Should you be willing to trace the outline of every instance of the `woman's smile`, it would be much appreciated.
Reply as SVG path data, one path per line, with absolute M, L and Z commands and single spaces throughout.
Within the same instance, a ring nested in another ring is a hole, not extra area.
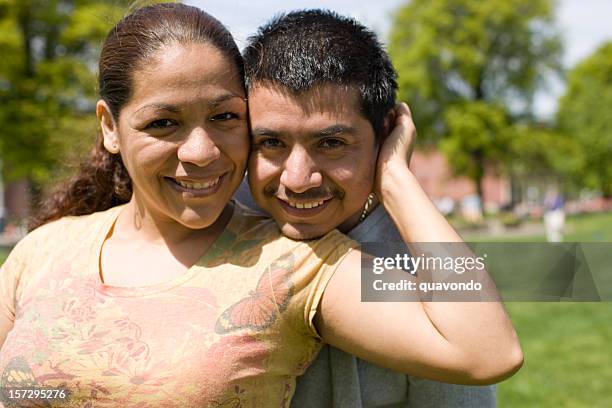
M 196 197 L 204 197 L 212 195 L 218 191 L 225 179 L 227 172 L 215 178 L 195 179 L 182 179 L 166 177 L 164 178 L 172 188 L 179 192 L 184 193 L 187 197 L 191 196 Z

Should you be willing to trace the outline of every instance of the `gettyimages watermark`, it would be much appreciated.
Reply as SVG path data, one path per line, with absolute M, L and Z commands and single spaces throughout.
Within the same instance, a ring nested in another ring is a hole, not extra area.
M 612 243 L 413 243 L 409 247 L 402 243 L 372 243 L 362 243 L 361 292 L 362 301 L 499 301 L 498 291 L 504 301 L 612 301 Z

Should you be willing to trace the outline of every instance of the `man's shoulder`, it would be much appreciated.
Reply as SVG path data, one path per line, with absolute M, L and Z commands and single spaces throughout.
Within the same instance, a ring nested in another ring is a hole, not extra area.
M 403 242 L 400 234 L 392 220 L 382 205 L 378 205 L 368 216 L 347 234 L 351 238 L 360 242 Z

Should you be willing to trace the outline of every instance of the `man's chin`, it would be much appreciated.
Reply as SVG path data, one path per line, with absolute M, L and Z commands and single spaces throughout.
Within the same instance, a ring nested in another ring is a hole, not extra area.
M 304 224 L 298 225 L 286 223 L 279 225 L 282 234 L 294 240 L 307 240 L 319 238 L 321 237 L 331 230 L 331 229 L 326 230 L 312 225 Z

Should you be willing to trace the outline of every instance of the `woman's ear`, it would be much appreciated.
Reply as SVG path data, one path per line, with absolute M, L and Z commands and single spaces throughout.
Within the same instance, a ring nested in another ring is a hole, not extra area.
M 96 105 L 96 114 L 101 127 L 103 138 L 103 144 L 106 150 L 112 154 L 118 154 L 120 150 L 119 145 L 118 129 L 108 104 L 103 100 L 99 100 Z

